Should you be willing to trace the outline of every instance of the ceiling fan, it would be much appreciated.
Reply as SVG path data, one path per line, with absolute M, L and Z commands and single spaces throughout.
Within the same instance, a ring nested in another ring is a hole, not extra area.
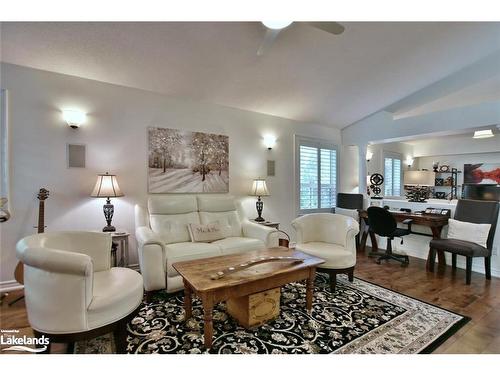
M 343 33 L 345 29 L 342 25 L 336 22 L 303 22 L 281 21 L 262 21 L 262 23 L 266 28 L 266 33 L 262 42 L 257 52 L 257 56 L 262 56 L 265 52 L 270 47 L 277 37 L 279 33 L 288 27 L 295 23 L 305 24 L 335 35 L 339 35 Z

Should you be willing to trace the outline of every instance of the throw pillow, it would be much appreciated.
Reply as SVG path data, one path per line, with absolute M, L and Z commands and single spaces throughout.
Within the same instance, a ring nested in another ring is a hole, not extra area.
M 486 248 L 488 235 L 492 224 L 478 224 L 467 222 L 460 221 L 453 219 L 449 219 L 448 239 L 456 239 L 463 240 L 476 243 Z
M 357 210 L 355 209 L 348 209 L 336 207 L 335 210 L 335 214 L 338 214 L 351 217 L 357 221 L 359 220 L 359 214 Z
M 210 223 L 202 225 L 200 224 L 188 224 L 189 233 L 191 238 L 191 242 L 210 242 L 225 238 L 223 234 L 221 226 L 218 222 L 213 222 L 215 223 Z

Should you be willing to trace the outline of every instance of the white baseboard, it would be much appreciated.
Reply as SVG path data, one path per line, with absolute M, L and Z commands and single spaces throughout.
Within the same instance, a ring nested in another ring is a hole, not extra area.
M 4 293 L 22 289 L 24 287 L 15 280 L 7 280 L 9 281 L 4 281 L 0 282 L 0 292 Z

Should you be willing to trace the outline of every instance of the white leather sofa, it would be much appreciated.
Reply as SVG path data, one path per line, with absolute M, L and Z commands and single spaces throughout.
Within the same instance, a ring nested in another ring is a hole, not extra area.
M 26 237 L 17 242 L 16 253 L 18 258 L 24 265 L 24 279 L 26 304 L 29 322 L 37 336 L 44 335 L 50 337 L 52 342 L 67 342 L 72 343 L 101 335 L 114 330 L 117 350 L 119 352 L 124 352 L 127 319 L 133 315 L 143 300 L 143 277 L 137 272 L 128 268 L 111 267 L 111 237 L 108 233 L 92 232 L 72 232 L 68 231 L 39 234 Z
M 359 231 L 359 224 L 351 217 L 339 214 L 321 213 L 315 214 L 307 214 L 296 219 L 291 223 L 297 234 L 297 240 L 296 249 L 305 253 L 324 259 L 326 262 L 321 265 L 321 269 L 329 273 L 331 290 L 334 291 L 336 284 L 336 276 L 339 272 L 348 274 L 349 280 L 353 282 L 353 275 L 356 262 L 356 243 L 355 238 Z
M 230 196 L 226 195 L 187 195 L 172 194 L 168 195 L 152 195 L 148 197 L 147 207 L 136 205 L 135 210 L 136 238 L 138 242 L 138 250 L 140 266 L 144 281 L 144 289 L 148 292 L 164 289 L 169 293 L 183 289 L 182 279 L 172 265 L 176 262 L 263 249 L 278 246 L 278 233 L 275 229 L 251 222 L 245 217 L 240 203 Z M 225 238 L 209 243 L 191 242 L 188 227 L 188 223 L 201 224 L 207 224 L 217 222 L 223 227 Z

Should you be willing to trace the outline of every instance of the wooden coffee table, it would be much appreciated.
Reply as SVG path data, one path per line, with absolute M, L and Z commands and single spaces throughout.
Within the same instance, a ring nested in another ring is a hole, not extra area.
M 273 248 L 265 250 L 249 252 L 174 263 L 173 266 L 183 278 L 185 290 L 184 304 L 186 321 L 192 316 L 192 293 L 196 294 L 201 299 L 204 310 L 204 344 L 206 348 L 212 347 L 213 329 L 213 323 L 212 314 L 214 305 L 219 302 L 231 300 L 276 288 L 295 281 L 306 280 L 306 308 L 310 312 L 312 308 L 314 282 L 317 266 L 324 263 L 323 259 L 317 258 L 298 251 L 285 248 Z M 221 270 L 230 272 L 219 279 L 212 278 Z M 252 265 L 263 258 L 266 259 L 271 257 L 275 258 L 274 261 Z M 285 257 L 298 258 L 303 262 L 294 261 Z M 241 270 L 227 271 L 234 267 L 241 267 Z

